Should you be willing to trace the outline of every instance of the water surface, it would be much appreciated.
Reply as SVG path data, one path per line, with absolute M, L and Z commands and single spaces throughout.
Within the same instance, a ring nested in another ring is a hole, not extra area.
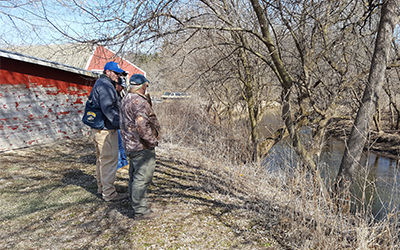
M 364 152 L 361 162 L 361 170 L 359 178 L 356 181 L 355 189 L 353 193 L 355 197 L 352 210 L 361 209 L 369 209 L 377 219 L 383 218 L 391 211 L 400 207 L 399 191 L 400 181 L 399 165 L 397 160 L 385 157 L 369 152 Z M 331 140 L 327 142 L 319 159 L 317 159 L 319 169 L 323 178 L 327 184 L 333 182 L 336 178 L 345 147 L 343 142 L 335 140 Z M 278 171 L 284 169 L 287 173 L 289 166 L 293 168 L 297 167 L 298 159 L 294 151 L 285 140 L 273 147 L 264 161 L 264 163 L 273 171 Z

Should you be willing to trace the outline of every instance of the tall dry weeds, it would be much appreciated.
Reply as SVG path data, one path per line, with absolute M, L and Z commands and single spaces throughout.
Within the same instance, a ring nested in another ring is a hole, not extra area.
M 237 163 L 249 162 L 252 158 L 251 146 L 249 143 L 249 133 L 246 125 L 241 122 L 230 122 L 229 120 L 223 121 L 214 118 L 214 114 L 208 113 L 205 106 L 195 99 L 185 100 L 165 102 L 160 105 L 155 105 L 155 109 L 162 125 L 163 142 L 177 144 L 181 146 L 193 148 L 199 150 L 206 156 L 219 161 Z
M 313 183 L 310 173 L 301 168 L 292 168 L 289 162 L 282 162 L 279 170 L 271 168 L 268 164 L 264 165 L 248 163 L 251 158 L 247 129 L 245 125 L 217 122 L 208 114 L 203 106 L 193 101 L 163 103 L 156 111 L 163 125 L 164 142 L 168 143 L 177 144 L 189 150 L 181 156 L 188 161 L 206 161 L 205 165 L 221 178 L 221 183 L 228 186 L 223 190 L 228 196 L 231 189 L 232 194 L 238 191 L 246 195 L 245 199 L 249 210 L 253 211 L 255 227 L 267 231 L 279 241 L 289 245 L 288 249 L 399 249 L 399 238 L 398 213 L 397 209 L 386 211 L 385 218 L 377 220 L 373 215 L 370 207 L 353 213 L 343 213 L 343 209 L 338 209 Z M 219 189 L 218 184 L 210 181 L 210 189 Z M 363 185 L 372 185 L 366 181 Z M 392 197 L 391 202 L 398 198 Z
M 11 249 L 216 249 L 399 249 L 398 209 L 387 210 L 387 216 L 381 220 L 375 220 L 368 207 L 356 213 L 343 213 L 337 211 L 313 182 L 311 176 L 305 169 L 289 167 L 297 160 L 294 156 L 287 157 L 293 150 L 282 151 L 285 157 L 277 157 L 280 167 L 274 167 L 271 163 L 259 164 L 246 163 L 246 139 L 248 135 L 243 124 L 238 123 L 229 125 L 217 122 L 205 111 L 204 107 L 194 101 L 155 104 L 155 109 L 163 128 L 164 139 L 157 149 L 157 166 L 153 182 L 147 195 L 152 207 L 162 214 L 158 220 L 139 222 L 132 219 L 132 209 L 128 201 L 108 204 L 96 196 L 95 165 L 95 150 L 90 139 L 70 140 L 52 145 L 35 146 L 2 154 L 0 158 L 0 248 Z M 118 172 L 116 182 L 119 190 L 126 191 L 128 177 L 126 173 Z M 398 202 L 398 197 L 394 191 L 389 201 Z M 365 178 L 363 184 L 372 185 Z

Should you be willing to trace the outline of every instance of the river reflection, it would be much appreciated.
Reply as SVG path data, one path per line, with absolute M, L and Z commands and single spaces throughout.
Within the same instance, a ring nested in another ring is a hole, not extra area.
M 380 156 L 370 152 L 363 155 L 361 162 L 361 166 L 369 166 L 361 168 L 360 176 L 356 181 L 352 210 L 361 209 L 370 209 L 377 220 L 380 219 L 395 209 L 399 208 L 400 202 L 399 198 L 400 176 L 398 164 L 397 160 Z M 326 144 L 320 157 L 317 161 L 322 176 L 327 184 L 335 180 L 344 151 L 345 145 L 342 141 L 331 140 Z M 287 170 L 287 166 L 297 167 L 298 158 L 287 142 L 282 142 L 274 146 L 264 160 L 263 164 L 273 171 Z

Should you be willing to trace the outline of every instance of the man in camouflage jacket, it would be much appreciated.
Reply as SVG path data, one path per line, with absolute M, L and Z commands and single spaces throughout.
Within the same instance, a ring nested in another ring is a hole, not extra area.
M 135 214 L 134 215 L 136 219 L 153 219 L 158 215 L 150 210 L 147 204 L 146 195 L 147 190 L 152 181 L 155 167 L 155 149 L 160 139 L 160 126 L 158 120 L 148 99 L 145 94 L 149 82 L 142 74 L 134 74 L 130 79 L 130 84 L 128 92 L 121 102 L 120 109 L 120 126 L 122 139 L 126 153 L 129 158 L 129 194 Z

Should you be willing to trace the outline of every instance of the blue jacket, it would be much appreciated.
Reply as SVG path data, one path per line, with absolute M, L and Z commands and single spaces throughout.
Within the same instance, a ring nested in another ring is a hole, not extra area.
M 105 117 L 105 127 L 102 129 L 119 129 L 119 98 L 111 79 L 106 76 L 107 75 L 102 74 L 98 80 L 95 83 L 92 89 L 92 94 L 93 102 L 101 107 L 101 109 Z

